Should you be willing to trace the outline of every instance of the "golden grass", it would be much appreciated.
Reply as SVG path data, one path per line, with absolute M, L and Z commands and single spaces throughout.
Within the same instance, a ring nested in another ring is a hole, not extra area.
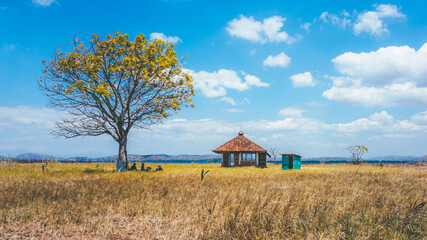
M 0 168 L 0 239 L 57 239 L 61 238 L 78 239 L 86 238 L 95 239 L 426 239 L 427 199 L 427 165 L 391 165 L 382 167 L 366 165 L 360 167 L 349 165 L 321 165 L 303 166 L 302 170 L 282 171 L 278 165 L 262 169 L 252 167 L 240 168 L 222 168 L 218 165 L 178 164 L 165 164 L 163 172 L 135 172 L 113 173 L 114 164 L 49 164 L 43 175 L 40 164 L 2 164 Z M 201 182 L 200 175 L 202 169 L 211 170 Z

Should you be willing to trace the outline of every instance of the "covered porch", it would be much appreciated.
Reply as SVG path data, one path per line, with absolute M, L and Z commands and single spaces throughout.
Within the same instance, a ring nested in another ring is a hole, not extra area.
M 222 166 L 224 167 L 245 166 L 249 166 L 266 167 L 266 153 L 256 152 L 223 152 L 222 155 Z

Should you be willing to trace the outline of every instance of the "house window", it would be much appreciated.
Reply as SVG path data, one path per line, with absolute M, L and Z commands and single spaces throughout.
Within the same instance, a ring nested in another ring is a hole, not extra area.
M 256 153 L 242 153 L 242 159 L 240 160 L 245 161 L 256 161 Z
M 230 153 L 229 162 L 229 166 L 234 166 L 234 153 Z

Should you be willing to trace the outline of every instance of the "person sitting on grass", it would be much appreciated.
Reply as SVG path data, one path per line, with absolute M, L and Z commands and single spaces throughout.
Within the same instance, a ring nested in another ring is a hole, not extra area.
M 144 164 L 145 163 L 141 163 L 140 171 L 146 171 Z
M 133 164 L 129 170 L 134 171 L 136 171 L 137 170 L 136 165 L 136 163 L 133 163 Z
M 156 169 L 155 171 L 162 171 L 163 170 L 161 166 L 159 165 Z

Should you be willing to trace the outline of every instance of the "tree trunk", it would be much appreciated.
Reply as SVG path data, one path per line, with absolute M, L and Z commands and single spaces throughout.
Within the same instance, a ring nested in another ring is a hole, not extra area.
M 119 152 L 116 166 L 116 170 L 117 172 L 124 171 L 128 170 L 128 166 L 127 151 L 127 137 L 128 136 L 124 137 L 118 141 L 119 145 Z

